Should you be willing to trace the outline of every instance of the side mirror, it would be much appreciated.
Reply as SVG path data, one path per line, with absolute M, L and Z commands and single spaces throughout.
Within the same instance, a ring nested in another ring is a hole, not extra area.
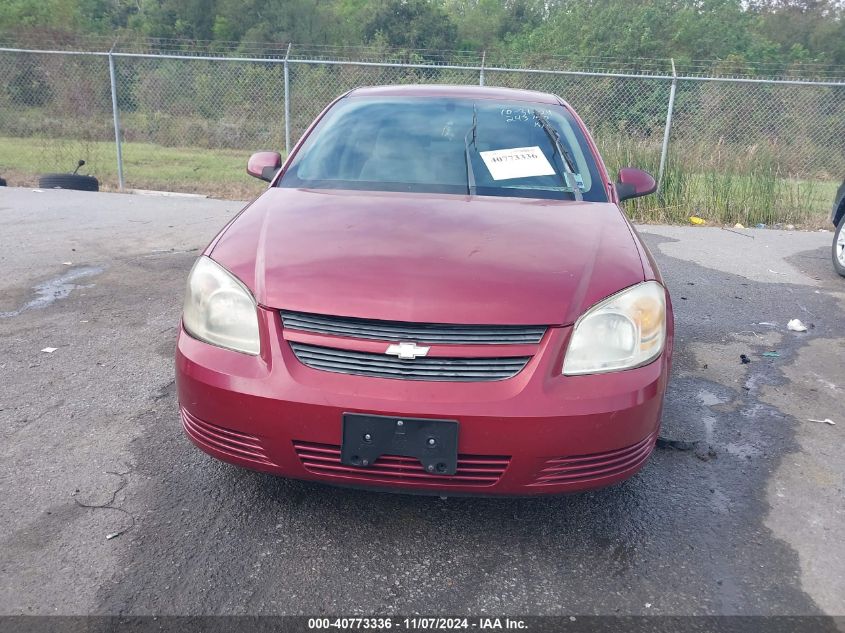
M 281 156 L 279 152 L 269 151 L 263 151 L 252 154 L 248 160 L 247 173 L 252 176 L 265 181 L 270 182 L 282 164 Z
M 647 172 L 636 168 L 628 167 L 620 169 L 617 180 L 616 188 L 620 201 L 643 196 L 656 192 L 657 184 L 653 176 Z

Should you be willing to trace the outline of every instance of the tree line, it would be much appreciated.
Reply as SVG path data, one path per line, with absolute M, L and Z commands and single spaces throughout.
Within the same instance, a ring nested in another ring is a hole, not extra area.
M 581 65 L 600 64 L 606 66 L 622 59 L 629 65 L 639 59 L 673 59 L 696 69 L 695 60 L 705 60 L 713 71 L 778 74 L 798 68 L 832 73 L 845 66 L 845 2 L 841 0 L 544 0 L 5 0 L 0 16 L 0 31 L 33 36 L 67 33 L 132 37 L 188 39 L 232 43 L 254 43 L 386 47 L 409 49 L 486 51 L 497 58 L 559 57 Z

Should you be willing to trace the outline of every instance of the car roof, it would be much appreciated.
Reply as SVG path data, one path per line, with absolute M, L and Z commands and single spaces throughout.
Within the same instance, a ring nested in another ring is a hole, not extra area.
M 357 97 L 392 97 L 396 96 L 415 97 L 440 97 L 527 101 L 548 104 L 561 104 L 560 98 L 552 94 L 536 91 L 498 87 L 458 85 L 389 85 L 386 86 L 360 87 L 352 90 L 347 95 Z

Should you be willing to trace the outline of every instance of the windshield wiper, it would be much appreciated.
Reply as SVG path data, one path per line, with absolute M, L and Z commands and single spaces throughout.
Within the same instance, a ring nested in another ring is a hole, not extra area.
M 535 109 L 533 112 L 536 119 L 551 141 L 556 151 L 561 156 L 561 161 L 564 167 L 563 180 L 565 187 L 571 187 L 574 197 L 576 201 L 582 201 L 583 197 L 576 178 L 575 164 L 568 152 L 564 149 L 557 131 L 539 111 Z
M 467 191 L 468 195 L 475 195 L 476 191 L 476 187 L 475 178 L 470 155 L 470 135 L 472 136 L 471 141 L 477 150 L 476 140 L 477 122 L 477 113 L 475 105 L 473 103 L 473 113 L 472 126 L 465 136 L 465 157 L 467 177 Z

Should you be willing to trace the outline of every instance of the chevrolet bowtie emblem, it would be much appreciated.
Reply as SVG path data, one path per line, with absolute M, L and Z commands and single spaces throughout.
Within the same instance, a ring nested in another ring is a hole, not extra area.
M 387 349 L 385 353 L 389 355 L 394 355 L 401 359 L 413 359 L 426 356 L 430 348 L 431 347 L 418 346 L 414 343 L 409 343 L 404 342 L 396 344 L 391 344 Z

